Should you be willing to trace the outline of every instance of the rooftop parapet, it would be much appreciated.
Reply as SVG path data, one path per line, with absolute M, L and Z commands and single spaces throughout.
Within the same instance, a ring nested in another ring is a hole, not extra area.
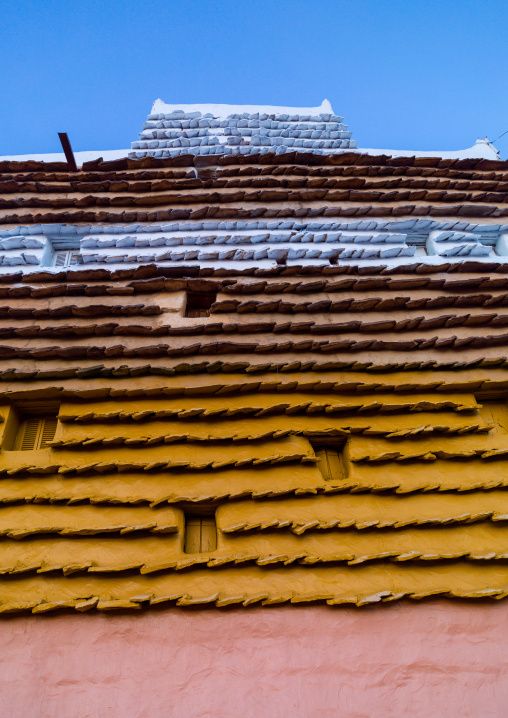
M 334 114 L 329 101 L 325 99 L 320 107 L 306 108 L 242 105 L 169 105 L 158 99 L 154 103 L 150 114 L 139 135 L 139 141 L 133 142 L 130 157 L 168 157 L 183 154 L 209 155 L 220 154 L 253 154 L 262 151 L 274 151 L 279 154 L 295 150 L 322 154 L 357 148 L 357 142 L 351 139 L 352 134 L 343 122 L 344 118 Z

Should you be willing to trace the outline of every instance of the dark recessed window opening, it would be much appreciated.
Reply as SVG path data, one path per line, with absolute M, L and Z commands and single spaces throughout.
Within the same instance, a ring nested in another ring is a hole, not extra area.
M 216 292 L 187 292 L 186 309 L 185 315 L 188 317 L 200 317 L 209 316 L 211 307 L 216 300 Z
M 346 472 L 343 457 L 343 451 L 344 445 L 340 443 L 331 442 L 329 438 L 313 438 L 312 445 L 318 461 L 318 467 L 326 481 L 342 479 L 346 478 Z
M 2 448 L 7 451 L 26 451 L 51 448 L 50 445 L 54 438 L 58 423 L 59 402 L 48 400 L 30 401 L 26 400 L 12 405 L 8 414 L 3 433 L 3 443 Z
M 215 512 L 211 513 L 201 514 L 185 513 L 185 530 L 184 553 L 208 553 L 216 550 L 217 546 L 217 530 Z

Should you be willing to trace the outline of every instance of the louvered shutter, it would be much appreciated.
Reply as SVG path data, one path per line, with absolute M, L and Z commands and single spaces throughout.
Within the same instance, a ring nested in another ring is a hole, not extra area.
M 77 256 L 79 253 L 78 251 L 66 250 L 62 250 L 54 252 L 54 257 L 53 266 L 65 267 L 77 264 Z
M 57 425 L 57 417 L 47 417 L 41 420 L 42 426 L 40 434 L 40 444 L 39 448 L 48 448 L 48 444 L 53 440 L 55 433 Z
M 62 267 L 66 266 L 68 252 L 66 251 L 56 251 L 54 257 L 54 266 L 58 266 Z
M 33 450 L 37 448 L 41 427 L 41 419 L 34 418 L 32 419 L 28 419 L 23 422 L 21 427 L 22 437 L 20 449 L 23 450 Z
M 18 444 L 18 449 L 24 451 L 48 448 L 49 443 L 53 440 L 57 425 L 57 418 L 53 416 L 49 417 L 36 417 L 27 419 L 23 421 L 20 427 L 19 434 L 22 440 Z

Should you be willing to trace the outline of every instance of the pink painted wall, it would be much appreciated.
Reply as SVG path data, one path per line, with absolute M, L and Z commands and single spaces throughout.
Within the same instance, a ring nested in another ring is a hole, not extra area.
M 405 718 L 409 715 L 428 718 L 505 718 L 508 714 L 508 602 L 479 605 L 442 601 L 400 604 L 364 608 L 282 607 L 223 610 L 166 610 L 133 615 L 63 615 L 15 618 L 0 622 L 2 648 L 0 662 L 0 718 L 275 718 Z

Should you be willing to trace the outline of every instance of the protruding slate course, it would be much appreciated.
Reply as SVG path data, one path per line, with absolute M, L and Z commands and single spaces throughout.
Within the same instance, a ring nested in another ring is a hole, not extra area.
M 0 161 L 0 613 L 139 609 L 162 605 L 264 605 L 311 602 L 361 605 L 441 595 L 459 599 L 499 599 L 508 596 L 508 168 L 504 161 L 361 155 L 353 151 L 349 131 L 327 105 L 309 110 L 211 107 L 204 111 L 157 103 L 128 159 L 88 162 L 74 174 L 58 163 Z

